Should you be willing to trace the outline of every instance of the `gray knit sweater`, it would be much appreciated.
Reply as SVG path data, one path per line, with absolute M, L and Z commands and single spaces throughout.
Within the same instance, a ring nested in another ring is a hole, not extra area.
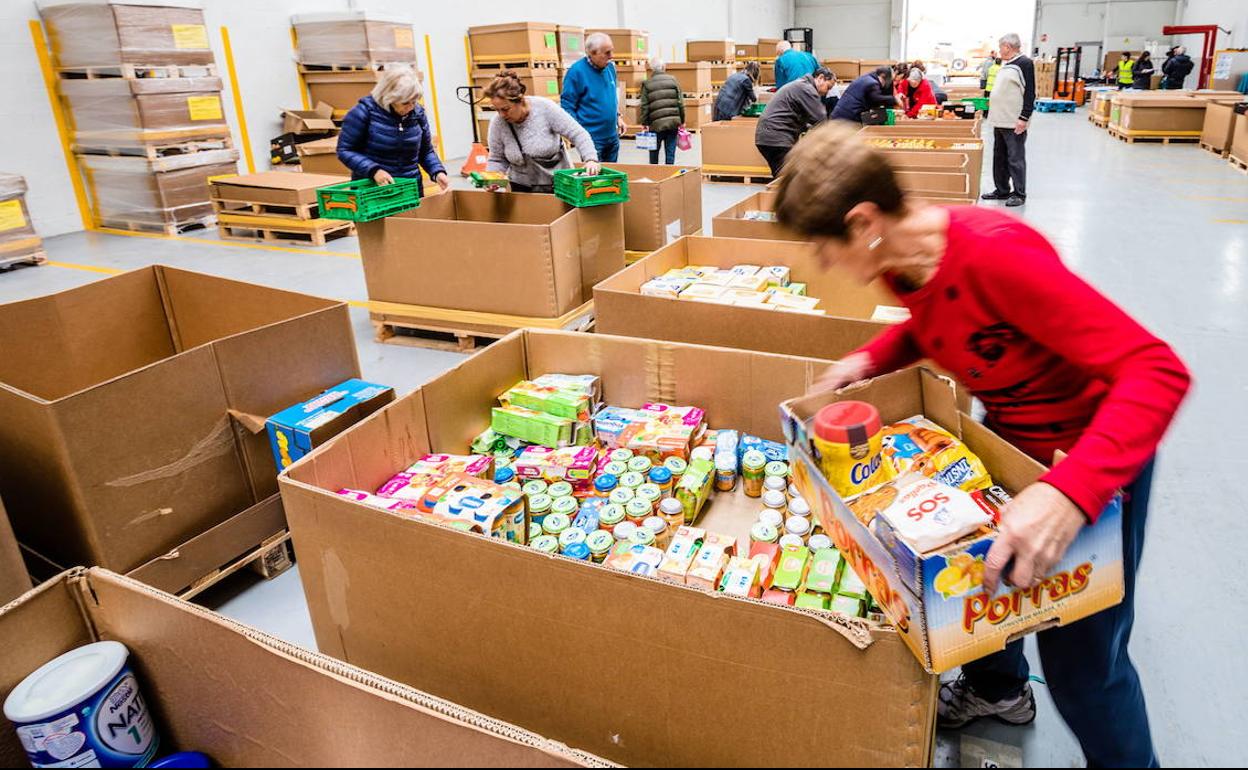
M 506 172 L 511 182 L 533 186 L 547 186 L 554 183 L 550 172 L 532 161 L 530 157 L 548 158 L 553 156 L 562 149 L 564 137 L 570 140 L 584 161 L 598 161 L 598 156 L 594 144 L 588 132 L 557 104 L 545 98 L 527 97 L 530 114 L 522 123 L 510 127 L 500 115 L 495 115 L 491 121 L 487 140 L 489 149 L 488 170 Z M 565 153 L 562 168 L 572 168 Z

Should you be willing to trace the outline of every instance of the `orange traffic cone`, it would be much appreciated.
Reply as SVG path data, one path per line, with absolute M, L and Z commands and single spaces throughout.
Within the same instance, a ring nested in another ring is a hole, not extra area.
M 474 143 L 471 148 L 466 160 L 460 171 L 460 175 L 467 178 L 473 171 L 485 171 L 488 159 L 488 150 L 482 143 Z

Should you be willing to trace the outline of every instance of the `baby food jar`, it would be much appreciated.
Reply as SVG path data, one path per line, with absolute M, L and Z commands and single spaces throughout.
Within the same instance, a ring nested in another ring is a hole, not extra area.
M 522 486 L 522 490 L 525 495 L 531 498 L 540 495 L 547 494 L 548 485 L 544 480 L 536 479 L 527 482 Z
M 750 497 L 761 497 L 764 490 L 766 458 L 762 451 L 750 450 L 745 453 L 742 459 L 742 475 L 745 494 Z
M 562 498 L 571 497 L 574 491 L 572 484 L 565 481 L 561 481 L 553 484 L 548 487 L 547 494 L 553 498 Z
M 661 492 L 661 497 L 670 497 L 674 488 L 674 484 L 672 471 L 665 466 L 657 466 L 650 471 L 648 475 L 649 483 L 653 484 L 659 488 Z
M 648 474 L 653 466 L 653 462 L 647 457 L 640 456 L 636 456 L 631 459 L 627 463 L 629 471 L 643 474 Z
M 550 554 L 558 553 L 559 549 L 559 543 L 558 538 L 550 535 L 542 535 L 532 540 L 531 547 L 539 551 Z
M 648 518 L 653 515 L 653 506 L 647 501 L 640 499 L 634 499 L 625 505 L 625 510 L 627 519 L 635 524 L 640 525 Z
M 608 504 L 600 509 L 599 520 L 600 527 L 609 531 L 626 519 L 626 512 L 623 506 L 615 504 Z
M 762 522 L 758 522 L 751 528 L 750 537 L 752 542 L 767 543 L 777 543 L 780 536 L 779 530 L 772 525 Z
M 715 456 L 715 487 L 718 492 L 730 492 L 735 489 L 737 482 L 737 458 L 735 453 L 722 452 Z
M 586 546 L 589 548 L 591 560 L 597 563 L 601 563 L 605 561 L 615 543 L 615 539 L 610 532 L 600 529 L 588 535 L 585 542 Z
M 571 523 L 567 515 L 552 513 L 545 517 L 542 523 L 543 530 L 545 534 L 557 537 L 570 527 Z

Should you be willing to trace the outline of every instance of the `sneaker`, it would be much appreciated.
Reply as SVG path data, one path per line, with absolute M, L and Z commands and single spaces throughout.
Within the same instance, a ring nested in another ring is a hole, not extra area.
M 938 723 L 942 729 L 958 729 L 980 718 L 990 717 L 1008 725 L 1020 726 L 1030 724 L 1036 717 L 1035 699 L 1030 684 L 1026 685 L 1022 693 L 1013 698 L 996 702 L 985 700 L 974 693 L 963 676 L 955 681 L 943 684 L 939 692 Z
M 1019 207 L 1024 205 L 1026 201 L 1025 196 L 1015 195 L 1011 195 L 1006 201 L 1005 205 L 1008 207 Z
M 981 199 L 990 201 L 1003 200 L 1008 200 L 1013 194 L 1008 192 L 1005 193 L 994 191 L 981 195 Z

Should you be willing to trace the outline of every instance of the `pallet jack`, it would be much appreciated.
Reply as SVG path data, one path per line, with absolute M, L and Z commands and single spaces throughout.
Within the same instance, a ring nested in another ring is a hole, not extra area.
M 1055 72 L 1054 97 L 1060 99 L 1074 101 L 1077 106 L 1083 106 L 1086 102 L 1087 96 L 1085 83 L 1081 76 L 1082 46 L 1073 46 L 1057 48 Z
M 468 177 L 474 172 L 485 172 L 488 159 L 488 151 L 480 136 L 476 112 L 476 105 L 477 99 L 475 93 L 480 86 L 471 85 L 458 87 L 456 93 L 458 99 L 469 106 L 470 116 L 472 127 L 473 143 L 466 160 L 459 172 L 461 176 Z

